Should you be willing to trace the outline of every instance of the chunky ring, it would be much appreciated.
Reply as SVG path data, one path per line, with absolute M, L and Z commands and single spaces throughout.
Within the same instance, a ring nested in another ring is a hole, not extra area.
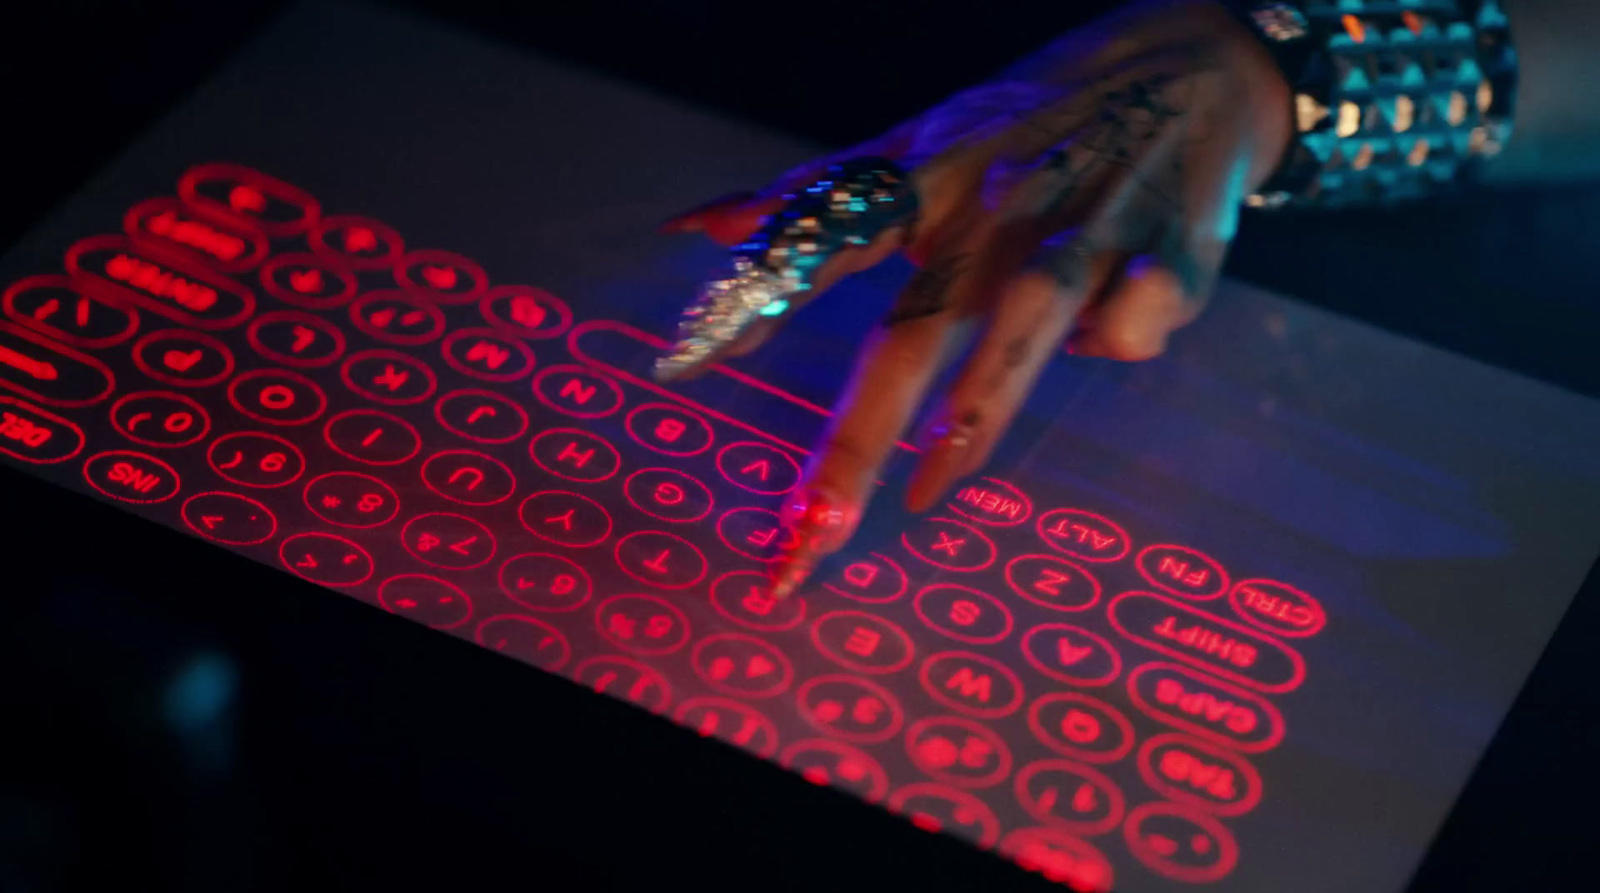
M 871 157 L 854 159 L 831 166 L 823 178 L 788 198 L 787 205 L 767 219 L 752 239 L 731 250 L 731 274 L 705 283 L 681 316 L 675 345 L 655 363 L 656 379 L 670 380 L 708 361 L 764 317 L 779 317 L 790 309 L 793 297 L 813 288 L 812 277 L 823 264 L 842 249 L 867 245 L 885 230 L 911 220 L 919 203 L 908 174 L 894 161 Z

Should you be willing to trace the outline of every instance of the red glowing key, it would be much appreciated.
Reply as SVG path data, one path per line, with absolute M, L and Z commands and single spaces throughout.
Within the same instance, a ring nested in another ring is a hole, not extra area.
M 821 614 L 811 625 L 811 639 L 818 651 L 835 663 L 858 672 L 879 675 L 895 672 L 909 665 L 914 658 L 915 648 L 909 636 L 893 622 L 873 614 L 850 609 Z
M 395 266 L 404 251 L 404 242 L 398 232 L 382 222 L 368 218 L 344 215 L 323 218 L 311 228 L 308 239 L 312 252 L 320 258 L 356 270 L 381 270 Z
M 904 722 L 904 713 L 897 698 L 888 690 L 866 679 L 854 675 L 832 674 L 811 678 L 801 685 L 796 695 L 800 716 L 808 723 L 831 737 L 863 744 L 880 743 L 894 738 Z
M 475 632 L 475 639 L 480 645 L 515 658 L 550 672 L 560 669 L 571 657 L 571 648 L 564 634 L 554 627 L 538 619 L 517 615 L 501 615 L 484 620 Z
M 505 285 L 491 288 L 479 302 L 480 313 L 488 324 L 519 338 L 543 339 L 559 336 L 569 328 L 572 322 L 572 313 L 564 302 L 547 292 L 526 286 Z
M 716 464 L 725 479 L 736 486 L 759 495 L 780 495 L 792 489 L 799 480 L 800 470 L 798 463 L 786 453 L 765 444 L 746 441 L 728 444 L 718 452 Z
M 435 493 L 449 501 L 472 506 L 486 506 L 496 504 L 509 498 L 515 490 L 516 480 L 509 468 L 497 459 L 473 450 L 459 449 L 439 451 L 431 456 L 423 463 L 420 473 L 424 484 Z
M 1252 579 L 1238 582 L 1230 589 L 1229 600 L 1237 614 L 1254 625 L 1277 635 L 1299 638 L 1314 635 L 1326 625 L 1326 615 L 1320 603 L 1308 594 L 1281 582 L 1261 579 Z
M 501 395 L 486 390 L 464 389 L 452 391 L 439 398 L 434 407 L 434 416 L 441 426 L 457 436 L 482 444 L 496 444 L 507 443 L 520 438 L 529 426 L 528 412 L 515 402 Z
M 652 468 L 636 471 L 624 481 L 624 493 L 629 502 L 641 512 L 659 520 L 678 523 L 697 521 L 709 514 L 713 506 L 713 497 L 708 488 L 696 478 L 674 469 Z
M 498 572 L 498 580 L 501 590 L 514 601 L 531 610 L 545 612 L 562 612 L 575 610 L 588 600 L 593 589 L 589 574 L 569 558 L 547 553 L 526 553 L 512 557 L 504 562 Z
M 1070 612 L 1087 610 L 1097 604 L 1101 596 L 1101 583 L 1085 569 L 1067 560 L 1053 556 L 1033 554 L 1014 557 L 1005 567 L 1005 578 L 1013 591 L 1029 601 L 1053 610 Z
M 1100 686 L 1111 683 L 1121 672 L 1121 659 L 1116 650 L 1102 637 L 1082 627 L 1064 623 L 1047 623 L 1034 626 L 1022 638 L 1021 649 L 1026 660 L 1038 671 L 1051 678 L 1077 686 Z
M 1229 581 L 1227 573 L 1217 561 L 1196 550 L 1177 545 L 1153 545 L 1142 549 L 1136 559 L 1136 565 L 1140 573 L 1150 584 L 1167 593 L 1194 600 L 1204 600 L 1219 597 L 1227 590 Z
M 894 601 L 904 595 L 908 587 L 905 571 L 893 559 L 879 553 L 837 561 L 833 572 L 820 577 L 823 588 L 835 594 L 855 601 L 872 604 L 881 604 Z
M 1188 736 L 1168 733 L 1147 739 L 1138 754 L 1138 766 L 1141 776 L 1153 791 L 1170 800 L 1222 816 L 1237 816 L 1249 811 L 1261 800 L 1262 780 L 1255 768 L 1242 757 L 1231 751 Z
M 0 395 L 0 453 L 31 464 L 53 464 L 69 460 L 80 453 L 85 443 L 84 433 L 75 423 L 28 403 L 6 395 Z
M 350 528 L 372 528 L 384 525 L 398 514 L 399 500 L 391 487 L 375 477 L 357 472 L 329 472 L 314 478 L 307 483 L 303 491 L 303 501 L 311 512 L 328 523 Z
M 178 183 L 178 194 L 188 206 L 203 216 L 231 224 L 253 228 L 275 237 L 297 236 L 312 227 L 320 217 L 320 204 L 310 194 L 290 184 L 240 165 L 225 163 L 209 163 L 197 166 L 184 173 Z
M 488 291 L 488 277 L 482 267 L 472 260 L 450 251 L 431 250 L 412 250 L 401 257 L 394 267 L 394 275 L 398 284 L 404 288 L 422 291 L 438 303 L 451 305 L 477 302 Z
M 1136 807 L 1129 814 L 1123 828 L 1125 841 L 1130 851 L 1144 866 L 1162 877 L 1193 884 L 1216 882 L 1230 874 L 1237 863 L 1238 847 L 1231 833 L 1214 818 L 1184 806 L 1157 802 Z
M 436 567 L 454 570 L 464 570 L 482 566 L 492 558 L 496 549 L 496 539 L 486 526 L 475 520 L 459 514 L 437 512 L 420 515 L 407 522 L 401 533 L 402 543 L 407 551 L 418 560 Z
M 1082 693 L 1069 692 L 1047 694 L 1036 699 L 1030 706 L 1028 714 L 1028 728 L 1040 743 L 1059 753 L 1085 762 L 1108 763 L 1117 761 L 1131 751 L 1135 735 L 1131 722 L 1121 713 L 1103 701 Z
M 387 405 L 407 405 L 421 402 L 431 397 L 437 386 L 435 374 L 425 363 L 406 354 L 388 350 L 366 350 L 351 354 L 340 366 L 341 379 L 351 391 L 370 400 Z
M 919 680 L 927 694 L 941 704 L 960 713 L 986 719 L 1000 718 L 1015 712 L 1024 701 L 1023 685 L 1017 675 L 1002 663 L 986 656 L 963 651 L 949 651 L 932 655 L 925 659 L 919 671 Z
M 267 254 L 268 242 L 260 231 L 201 217 L 173 198 L 153 198 L 134 207 L 124 216 L 124 231 L 139 248 L 155 256 L 169 256 L 182 263 L 199 264 L 227 273 L 241 273 L 254 268 Z
M 710 426 L 699 415 L 679 406 L 663 403 L 647 403 L 639 406 L 630 411 L 625 420 L 625 427 L 634 440 L 647 448 L 666 455 L 682 458 L 695 455 L 708 449 L 714 440 Z
M 725 694 L 754 699 L 772 698 L 787 690 L 793 678 L 793 668 L 787 656 L 768 642 L 744 633 L 719 633 L 704 638 L 697 642 L 691 654 L 691 663 L 697 675 L 709 687 Z
M 8 389 L 33 402 L 60 407 L 83 407 L 99 402 L 111 393 L 115 386 L 115 378 L 110 368 L 94 357 L 53 341 L 28 328 L 0 321 L 0 388 Z
M 281 369 L 259 369 L 241 374 L 230 381 L 227 390 L 227 397 L 235 409 L 247 417 L 267 424 L 281 426 L 295 426 L 308 423 L 321 416 L 327 405 L 326 395 L 314 381 L 297 373 Z
M 556 477 L 579 483 L 594 483 L 606 480 L 616 474 L 621 464 L 621 459 L 615 447 L 603 437 L 577 428 L 561 428 L 542 431 L 529 442 L 529 455 L 538 466 Z
M 428 343 L 439 337 L 445 329 L 445 321 L 442 311 L 419 295 L 398 290 L 381 290 L 364 294 L 351 304 L 348 310 L 349 319 L 357 329 L 378 340 L 398 346 L 415 346 Z
M 1277 708 L 1258 695 L 1176 665 L 1153 663 L 1138 667 L 1129 674 L 1127 684 L 1128 697 L 1136 707 L 1152 719 L 1210 742 L 1248 753 L 1260 753 L 1275 747 L 1284 737 L 1284 721 Z
M 612 526 L 610 515 L 600 504 L 584 496 L 566 491 L 548 490 L 530 495 L 519 505 L 519 517 L 524 527 L 536 536 L 563 546 L 582 548 L 596 545 L 609 536 Z
M 985 477 L 976 484 L 961 487 L 947 504 L 947 508 L 966 519 L 994 526 L 1012 526 L 1024 523 L 1031 517 L 1033 506 L 1031 501 L 1021 490 L 1002 480 Z
M 330 418 L 323 428 L 324 440 L 335 453 L 363 464 L 383 466 L 401 464 L 411 459 L 420 450 L 421 442 L 420 435 L 409 422 L 384 411 L 369 409 L 358 409 L 343 412 Z
M 143 453 L 126 450 L 113 450 L 99 453 L 86 460 L 83 469 L 84 478 L 97 492 L 120 501 L 138 504 L 151 504 L 165 501 L 176 495 L 180 486 L 179 474 L 169 465 L 161 460 Z
M 252 348 L 263 357 L 275 363 L 296 368 L 316 368 L 332 364 L 344 353 L 346 342 L 343 332 L 320 316 L 297 311 L 273 311 L 256 316 L 247 328 L 246 337 Z
M 255 297 L 250 290 L 221 275 L 165 257 L 151 256 L 122 236 L 98 236 L 79 241 L 67 251 L 65 263 L 74 288 L 110 303 L 132 302 L 149 311 L 189 327 L 211 330 L 227 329 L 246 320 L 255 310 Z
M 684 647 L 690 638 L 690 622 L 680 609 L 664 599 L 652 595 L 632 594 L 609 597 L 597 605 L 595 615 L 596 627 L 603 638 L 625 651 L 644 656 L 660 656 L 672 653 Z
M 726 742 L 746 749 L 762 757 L 769 758 L 776 754 L 779 743 L 777 729 L 770 719 L 750 705 L 726 698 L 714 697 L 697 697 L 683 701 L 675 712 L 675 720 L 704 736 L 714 736 Z
M 891 811 L 904 816 L 919 828 L 931 832 L 948 832 L 965 838 L 981 848 L 992 847 L 1000 837 L 1000 823 L 991 809 L 974 795 L 942 784 L 914 783 L 897 789 L 886 804 Z
M 906 751 L 917 768 L 930 777 L 943 783 L 965 788 L 981 788 L 996 785 L 1009 775 L 1012 763 L 1011 754 L 1003 739 L 990 728 L 972 720 L 950 716 L 925 718 L 911 725 L 904 734 Z
M 51 274 L 27 277 L 11 285 L 0 299 L 0 307 L 8 318 L 18 324 L 35 330 L 59 342 L 86 350 L 96 350 L 114 346 L 133 336 L 141 322 L 135 307 L 116 304 L 76 291 L 65 276 Z
M 516 380 L 528 374 L 532 370 L 535 360 L 533 351 L 521 340 L 489 328 L 466 328 L 453 330 L 445 339 L 441 348 L 447 365 L 464 375 L 484 381 L 502 383 Z
M 355 276 L 342 266 L 331 263 L 313 254 L 297 253 L 274 256 L 264 264 L 259 274 L 259 279 L 265 292 L 279 301 L 308 310 L 324 310 L 341 306 L 354 297 L 358 286 Z
M 610 379 L 586 367 L 573 365 L 559 365 L 545 368 L 533 378 L 532 389 L 540 402 L 561 413 L 581 419 L 601 418 L 615 412 L 622 404 L 622 390 Z
M 985 569 L 993 563 L 996 553 L 994 543 L 984 534 L 970 524 L 947 518 L 932 518 L 921 524 L 917 530 L 903 534 L 901 540 L 907 550 L 930 565 L 945 570 L 963 572 L 975 572 Z
M 1299 686 L 1305 677 L 1304 659 L 1294 650 L 1246 626 L 1213 616 L 1175 599 L 1152 593 L 1126 592 L 1114 598 L 1106 610 L 1110 625 L 1127 640 L 1193 665 L 1209 673 L 1263 691 L 1275 693 L 1288 692 Z
M 638 581 L 663 589 L 683 589 L 694 585 L 704 578 L 707 568 L 706 559 L 699 549 L 687 540 L 669 533 L 645 530 L 632 533 L 618 540 L 614 550 L 615 559 L 624 573 Z
M 822 739 L 806 739 L 790 745 L 779 756 L 779 763 L 814 784 L 832 786 L 849 792 L 869 803 L 879 803 L 887 792 L 889 784 L 887 774 L 876 760 L 859 749 L 837 741 Z
M 1035 761 L 1023 768 L 1015 775 L 1014 788 L 1018 801 L 1035 819 L 1075 834 L 1090 836 L 1110 831 L 1120 823 L 1124 815 L 1126 803 L 1123 793 L 1117 785 L 1103 774 L 1085 765 L 1061 759 Z

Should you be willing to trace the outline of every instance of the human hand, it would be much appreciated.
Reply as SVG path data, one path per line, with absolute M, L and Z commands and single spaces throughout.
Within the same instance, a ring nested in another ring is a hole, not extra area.
M 823 256 L 806 274 L 806 285 L 708 352 L 670 355 L 658 368 L 664 378 L 690 376 L 715 360 L 756 350 L 791 314 L 841 279 L 903 251 L 919 268 L 863 347 L 830 427 L 782 514 L 795 545 L 774 565 L 773 592 L 781 598 L 794 590 L 822 557 L 843 545 L 859 522 L 879 471 L 970 322 L 979 324 L 976 340 L 918 440 L 923 452 L 905 497 L 914 512 L 931 507 L 956 479 L 982 467 L 1060 343 L 1076 354 L 1136 362 L 1161 354 L 1171 333 L 1194 319 L 1216 280 L 1244 198 L 1270 174 L 1289 140 L 1289 88 L 1264 48 L 1219 4 L 1205 0 L 1151 0 L 1064 37 L 1021 65 L 845 153 L 801 166 L 762 191 L 722 199 L 668 222 L 667 231 L 700 232 L 730 246 L 747 239 L 840 161 L 865 157 L 889 158 L 909 174 L 917 211 Z

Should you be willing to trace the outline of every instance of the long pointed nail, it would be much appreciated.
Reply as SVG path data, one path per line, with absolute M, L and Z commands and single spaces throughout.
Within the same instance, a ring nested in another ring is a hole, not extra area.
M 660 232 L 668 234 L 699 232 L 705 228 L 706 218 L 717 212 L 725 210 L 750 201 L 756 197 L 756 193 L 747 190 L 731 192 L 676 215 L 663 222 L 658 228 Z
M 911 511 L 920 513 L 929 509 L 965 470 L 975 440 L 979 414 L 974 410 L 968 410 L 955 417 L 946 414 L 943 419 L 928 428 L 922 439 L 925 452 L 908 486 L 906 498 L 907 508 Z
M 789 547 L 772 565 L 769 572 L 772 598 L 781 599 L 790 595 L 805 581 L 820 560 L 843 545 L 859 521 L 861 508 L 825 490 L 812 489 L 791 498 L 784 506 L 780 516 L 788 534 Z

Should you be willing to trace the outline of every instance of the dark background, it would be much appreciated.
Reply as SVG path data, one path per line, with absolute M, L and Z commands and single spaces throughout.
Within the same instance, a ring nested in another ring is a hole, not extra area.
M 676 877 L 709 889 L 1003 886 L 1027 881 L 1020 873 L 829 792 L 781 784 L 782 797 L 706 797 L 706 787 L 763 792 L 780 771 L 481 651 L 313 588 L 238 574 L 239 559 L 8 472 L 0 478 L 0 529 L 9 566 L 0 568 L 0 733 L 10 752 L 0 768 L 0 892 L 68 889 L 193 890 L 523 885 L 544 889 L 657 887 Z M 834 2 L 764 6 L 720 1 L 499 5 L 468 0 L 413 0 L 416 11 L 831 146 L 857 141 L 977 79 L 1109 4 Z M 1576 391 L 1600 396 L 1592 339 L 1600 327 L 1600 187 L 1467 196 L 1401 211 L 1247 221 L 1229 266 L 1230 274 Z M 259 0 L 135 2 L 6 3 L 0 13 L 0 131 L 6 144 L 0 246 L 11 242 L 236 49 L 283 4 Z M 1591 580 L 1423 870 L 1417 890 L 1578 889 L 1597 821 L 1587 812 L 1600 788 L 1586 763 L 1600 746 L 1594 667 L 1586 651 L 1600 624 Z M 174 716 L 168 692 L 178 690 L 233 692 L 217 713 Z M 19 557 L 66 554 L 84 559 L 45 569 Z M 564 728 L 537 721 L 519 702 L 570 718 Z M 74 551 L 85 530 L 128 532 Z M 307 636 L 303 617 L 316 613 L 319 633 Z M 415 661 L 424 640 L 437 660 Z

